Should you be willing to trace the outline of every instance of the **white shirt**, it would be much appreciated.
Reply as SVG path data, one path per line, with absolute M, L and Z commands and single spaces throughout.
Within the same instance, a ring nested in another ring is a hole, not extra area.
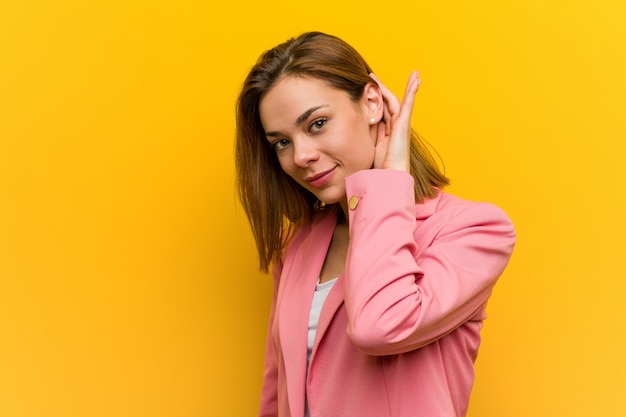
M 318 324 L 322 308 L 325 301 L 337 278 L 333 279 L 323 283 L 317 283 L 314 294 L 310 312 L 308 330 L 308 342 L 307 365 L 310 360 L 315 339 Z
M 323 283 L 318 282 L 316 286 L 311 307 L 309 319 L 308 332 L 307 366 L 307 369 L 310 361 L 318 324 L 323 305 L 330 291 L 337 280 L 337 277 Z M 308 402 L 305 402 L 305 417 L 310 417 L 308 406 Z

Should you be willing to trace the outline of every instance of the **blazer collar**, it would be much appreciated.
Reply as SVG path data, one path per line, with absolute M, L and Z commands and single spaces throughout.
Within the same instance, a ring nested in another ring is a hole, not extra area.
M 429 217 L 435 213 L 440 205 L 444 194 L 441 190 L 437 188 L 437 193 L 434 197 L 430 198 L 426 198 L 422 203 L 417 203 L 415 207 L 416 219 L 421 220 L 425 219 Z

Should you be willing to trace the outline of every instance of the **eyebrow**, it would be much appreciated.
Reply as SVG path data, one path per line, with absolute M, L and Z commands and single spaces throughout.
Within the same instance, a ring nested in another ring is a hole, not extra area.
M 297 118 L 295 122 L 295 126 L 299 126 L 300 125 L 307 119 L 316 111 L 321 108 L 329 106 L 327 105 L 318 105 L 320 106 L 315 106 L 310 108 L 304 112 Z M 275 137 L 277 136 L 281 136 L 280 132 L 276 132 L 274 131 L 272 132 L 265 132 L 266 137 L 267 136 Z

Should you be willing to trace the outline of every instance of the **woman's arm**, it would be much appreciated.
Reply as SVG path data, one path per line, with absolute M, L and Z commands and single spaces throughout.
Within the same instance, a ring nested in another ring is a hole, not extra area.
M 482 311 L 494 285 L 507 263 L 515 241 L 514 229 L 508 217 L 498 208 L 490 204 L 469 202 L 451 197 L 427 219 L 417 222 L 413 191 L 413 178 L 407 173 L 394 170 L 367 170 L 355 174 L 347 179 L 348 198 L 355 195 L 359 200 L 357 207 L 349 212 L 350 241 L 344 279 L 345 303 L 349 321 L 348 332 L 355 344 L 368 354 L 381 355 L 400 353 L 419 348 L 449 333 Z

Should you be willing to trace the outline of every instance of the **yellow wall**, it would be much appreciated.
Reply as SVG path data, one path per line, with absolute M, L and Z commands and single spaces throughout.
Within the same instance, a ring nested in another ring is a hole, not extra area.
M 1 0 L 0 5 L 0 417 L 252 416 L 256 411 L 270 282 L 256 271 L 255 253 L 244 216 L 235 201 L 232 159 L 234 99 L 245 73 L 261 51 L 301 31 L 317 29 L 337 34 L 355 45 L 394 90 L 400 92 L 411 69 L 421 69 L 423 81 L 414 118 L 415 127 L 440 151 L 454 184 L 449 190 L 467 198 L 493 201 L 506 209 L 518 226 L 518 248 L 490 303 L 469 417 L 588 416 L 625 416 L 626 359 L 624 246 L 626 115 L 626 3 L 618 0 L 576 1 L 407 1 L 401 4 L 360 1 L 344 7 L 338 2 L 249 1 L 247 6 L 238 2 L 117 0 L 96 2 L 80 0 L 39 1 Z

